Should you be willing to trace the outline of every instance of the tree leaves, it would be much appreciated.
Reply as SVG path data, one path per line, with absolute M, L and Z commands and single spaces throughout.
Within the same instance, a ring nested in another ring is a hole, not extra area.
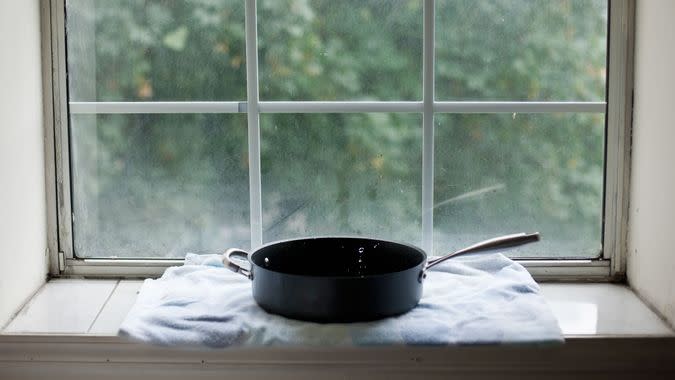
M 85 133 L 77 118 L 74 167 L 77 175 L 74 197 L 85 205 L 77 210 L 79 220 L 97 220 L 103 227 L 88 234 L 76 229 L 76 239 L 91 239 L 82 249 L 95 246 L 102 233 L 110 251 L 122 240 L 160 256 L 167 253 L 153 248 L 153 241 L 179 255 L 188 249 L 245 244 L 240 225 L 217 215 L 236 215 L 241 223 L 248 224 L 248 160 L 245 128 L 204 114 L 181 117 L 140 115 L 125 117 L 100 116 L 93 122 L 96 133 Z M 561 248 L 564 240 L 579 240 L 571 249 L 584 254 L 598 247 L 601 230 L 604 115 L 436 114 L 435 197 L 439 202 L 469 193 L 478 195 L 437 208 L 435 222 L 438 246 L 448 250 L 453 236 L 518 227 L 543 229 Z M 261 114 L 264 224 L 271 227 L 265 240 L 311 233 L 363 233 L 419 243 L 421 216 L 421 115 L 381 114 Z M 138 101 L 143 100 L 240 101 L 246 99 L 246 74 L 243 1 L 227 0 L 68 0 L 68 58 L 71 101 Z M 440 0 L 436 2 L 436 100 L 473 100 L 602 101 L 605 97 L 607 1 Z M 422 2 L 414 0 L 387 1 L 379 0 L 258 0 L 259 93 L 263 100 L 373 100 L 420 101 L 422 96 Z M 162 215 L 177 232 L 187 214 L 197 222 L 174 242 L 155 227 L 147 234 L 142 223 Z M 498 185 L 499 191 L 471 193 Z

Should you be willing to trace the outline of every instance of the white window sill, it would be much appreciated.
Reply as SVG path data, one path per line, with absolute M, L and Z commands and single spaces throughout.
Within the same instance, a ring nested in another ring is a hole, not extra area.
M 122 280 L 94 280 L 58 279 L 46 283 L 6 327 L 2 334 L 42 335 L 46 334 L 115 336 L 119 326 L 134 302 L 142 281 Z M 673 330 L 657 315 L 653 312 L 626 286 L 613 284 L 549 284 L 541 284 L 542 292 L 557 318 L 565 336 L 673 336 Z
M 450 377 L 495 378 L 537 378 L 548 377 L 589 378 L 675 378 L 675 333 L 627 287 L 613 284 L 542 284 L 543 293 L 558 318 L 567 341 L 562 345 L 545 345 L 425 347 L 331 348 L 325 347 L 256 348 L 204 351 L 150 346 L 127 341 L 115 336 L 118 327 L 134 301 L 141 281 L 81 280 L 53 280 L 44 286 L 0 334 L 0 378 L 40 378 L 48 374 L 52 378 L 82 378 L 115 379 L 124 378 L 163 379 L 193 378 L 198 373 L 200 378 L 287 378 L 291 379 L 376 378 L 446 378 Z

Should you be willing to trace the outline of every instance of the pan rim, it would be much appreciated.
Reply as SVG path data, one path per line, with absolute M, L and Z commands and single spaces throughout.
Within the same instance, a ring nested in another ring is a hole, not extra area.
M 264 244 L 252 252 L 249 256 L 249 262 L 252 268 L 257 268 L 272 273 L 277 273 L 286 276 L 290 276 L 298 278 L 346 279 L 353 280 L 364 280 L 394 275 L 412 270 L 420 266 L 425 266 L 427 262 L 428 256 L 424 250 L 415 245 L 405 242 L 378 238 L 366 236 L 352 235 L 334 235 L 322 236 L 315 236 L 299 237 L 280 240 Z M 365 240 L 375 242 L 381 242 L 403 246 L 411 249 L 420 254 L 421 259 L 417 264 L 401 270 L 384 273 L 372 274 L 358 276 L 356 275 L 323 275 L 301 274 L 291 273 L 268 269 L 258 265 L 253 262 L 253 257 L 266 248 L 276 245 L 301 241 L 316 240 L 321 239 L 338 239 Z

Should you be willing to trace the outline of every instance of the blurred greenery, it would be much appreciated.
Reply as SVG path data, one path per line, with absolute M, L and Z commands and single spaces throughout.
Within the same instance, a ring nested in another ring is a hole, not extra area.
M 75 253 L 79 256 L 180 257 L 187 251 L 217 252 L 231 246 L 250 248 L 246 115 L 71 115 Z M 545 242 L 515 252 L 519 256 L 556 257 L 594 257 L 600 250 L 603 184 L 604 114 L 436 114 L 435 121 L 434 254 L 495 234 L 541 229 Z M 264 241 L 318 234 L 365 235 L 421 243 L 421 114 L 263 114 L 260 119 Z M 69 96 L 74 101 L 246 101 L 246 74 L 243 0 L 67 0 L 67 29 Z M 436 2 L 436 96 L 437 100 L 605 101 L 607 0 L 440 0 Z M 260 96 L 262 100 L 422 100 L 422 0 L 258 0 Z

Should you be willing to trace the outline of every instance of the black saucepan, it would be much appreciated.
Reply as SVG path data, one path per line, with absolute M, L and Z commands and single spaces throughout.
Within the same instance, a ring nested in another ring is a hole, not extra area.
M 295 319 L 319 322 L 349 322 L 373 320 L 404 313 L 415 307 L 420 300 L 426 271 L 441 262 L 458 255 L 488 250 L 503 249 L 538 241 L 539 233 L 521 233 L 491 239 L 428 261 L 424 251 L 412 245 L 382 240 L 352 237 L 323 237 L 288 240 L 265 245 L 250 254 L 238 249 L 227 249 L 223 259 L 224 265 L 234 271 L 240 273 L 252 280 L 252 292 L 255 300 L 265 311 Z M 250 266 L 245 266 L 231 259 L 236 256 L 248 260 Z

